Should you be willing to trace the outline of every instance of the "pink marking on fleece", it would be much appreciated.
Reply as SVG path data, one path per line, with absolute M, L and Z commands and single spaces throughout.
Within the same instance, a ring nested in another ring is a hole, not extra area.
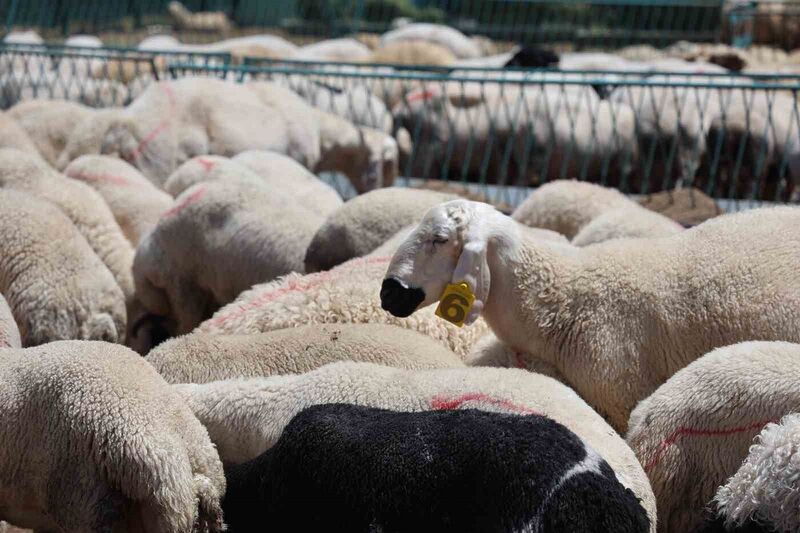
M 443 396 L 436 396 L 430 400 L 431 407 L 436 410 L 452 410 L 459 409 L 465 403 L 474 401 L 494 405 L 510 411 L 525 414 L 541 415 L 542 414 L 526 406 L 512 402 L 506 399 L 498 398 L 482 393 L 475 392 L 473 393 L 468 393 L 452 398 L 447 398 Z
M 165 218 L 177 214 L 185 208 L 201 199 L 206 193 L 206 186 L 202 186 L 190 194 L 183 200 L 166 211 L 162 214 L 161 218 Z
M 137 146 L 129 155 L 127 159 L 130 161 L 137 159 L 143 153 L 147 146 L 169 127 L 174 117 L 177 108 L 177 104 L 175 94 L 172 88 L 168 82 L 163 82 L 159 85 L 167 96 L 169 104 L 168 108 L 169 110 L 167 116 L 162 119 L 156 127 L 152 130 L 141 140 Z
M 203 169 L 207 172 L 208 172 L 214 168 L 217 164 L 217 162 L 200 157 L 195 160 L 203 167 Z
M 110 183 L 116 185 L 125 186 L 130 185 L 130 182 L 124 177 L 116 175 L 104 173 L 98 174 L 92 174 L 82 171 L 74 171 L 67 174 L 68 177 L 78 180 L 88 182 L 101 182 Z
M 439 92 L 431 89 L 426 89 L 422 90 L 415 91 L 407 95 L 406 99 L 408 103 L 416 101 L 423 101 L 431 99 L 437 96 L 439 96 Z
M 685 427 L 679 427 L 660 443 L 653 458 L 644 466 L 646 474 L 659 463 L 668 449 L 674 445 L 679 438 L 683 436 L 700 437 L 722 437 L 749 431 L 759 431 L 767 424 L 776 420 L 764 420 L 749 425 L 724 429 L 714 429 L 710 430 Z
M 265 293 L 229 312 L 210 319 L 205 323 L 213 327 L 220 326 L 233 319 L 242 316 L 248 312 L 275 300 L 282 295 L 298 292 L 302 293 L 317 287 L 326 282 L 341 278 L 354 268 L 370 264 L 386 263 L 391 260 L 391 256 L 380 256 L 355 260 L 352 264 L 348 263 L 335 268 L 330 271 L 307 275 L 303 278 L 290 280 L 285 287 L 280 287 Z

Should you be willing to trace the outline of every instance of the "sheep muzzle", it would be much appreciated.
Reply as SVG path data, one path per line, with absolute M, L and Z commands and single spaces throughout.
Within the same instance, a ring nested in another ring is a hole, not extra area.
M 410 316 L 425 299 L 425 292 L 421 288 L 407 287 L 400 281 L 395 278 L 388 278 L 383 281 L 380 294 L 382 308 L 397 317 L 403 318 Z

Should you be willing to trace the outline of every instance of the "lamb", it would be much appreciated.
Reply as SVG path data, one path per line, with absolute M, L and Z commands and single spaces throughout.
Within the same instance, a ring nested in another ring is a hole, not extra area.
M 479 57 L 483 54 L 478 45 L 456 29 L 444 25 L 424 23 L 413 23 L 382 34 L 380 42 L 381 46 L 400 41 L 425 41 L 437 44 L 448 49 L 459 59 L 469 59 Z
M 383 44 L 373 52 L 366 62 L 379 64 L 396 65 L 449 66 L 455 64 L 458 58 L 449 48 L 433 42 L 422 40 L 404 40 Z
M 431 338 L 414 331 L 383 324 L 328 324 L 303 326 L 250 335 L 214 335 L 199 333 L 172 339 L 158 346 L 147 355 L 147 360 L 168 383 L 201 383 L 236 378 L 263 377 L 306 372 L 329 363 L 343 360 L 375 363 L 399 368 L 420 369 L 458 367 L 465 365 L 460 358 Z
M 127 240 L 102 197 L 89 186 L 64 176 L 55 171 L 39 158 L 14 149 L 0 149 L 0 187 L 4 189 L 14 189 L 35 195 L 56 205 L 69 217 L 97 255 L 110 270 L 126 297 L 130 300 L 134 291 L 131 269 L 134 254 L 132 246 Z
M 433 530 L 443 532 L 532 531 L 606 531 L 648 533 L 651 521 L 634 493 L 619 482 L 614 471 L 598 452 L 558 422 L 537 414 L 519 415 L 472 410 L 407 413 L 343 404 L 313 406 L 299 413 L 290 422 L 273 448 L 251 462 L 226 468 L 227 493 L 222 507 L 232 532 L 255 530 L 265 523 L 290 523 L 299 530 L 321 530 L 348 531 L 388 530 L 395 531 Z
M 57 158 L 54 168 L 61 170 L 65 169 L 70 162 L 83 155 L 96 155 L 100 154 L 106 134 L 111 127 L 121 116 L 122 108 L 109 108 L 107 109 L 90 110 L 88 116 L 75 122 L 71 131 L 66 139 L 66 144 Z
M 348 62 L 361 61 L 366 59 L 371 55 L 371 51 L 367 46 L 352 38 L 340 38 L 324 40 L 301 47 L 291 59 L 306 61 L 316 61 L 325 62 L 329 61 L 338 62 Z
M 12 311 L 7 302 L 0 293 L 0 347 L 22 348 L 20 333 L 13 316 Z
M 249 150 L 238 154 L 232 158 L 233 162 L 241 164 L 253 171 L 271 190 L 276 190 L 295 197 L 300 204 L 313 209 L 318 216 L 326 217 L 342 206 L 343 202 L 338 192 L 291 158 L 276 152 L 257 150 Z
M 295 415 L 310 406 L 329 403 L 348 403 L 369 407 L 409 412 L 471 409 L 518 414 L 541 414 L 561 423 L 577 435 L 607 461 L 625 487 L 631 489 L 642 502 L 655 531 L 655 504 L 646 477 L 632 452 L 604 420 L 587 405 L 574 391 L 550 378 L 518 369 L 458 368 L 423 370 L 405 370 L 367 363 L 336 362 L 303 374 L 220 381 L 204 384 L 172 385 L 186 399 L 193 411 L 205 426 L 225 463 L 240 463 L 254 458 L 275 445 L 286 426 Z
M 459 328 L 436 317 L 430 309 L 415 317 L 405 318 L 392 317 L 380 309 L 379 296 L 374 288 L 381 278 L 392 254 L 407 232 L 401 230 L 397 235 L 363 258 L 356 258 L 342 264 L 329 271 L 307 275 L 291 274 L 265 284 L 257 285 L 239 295 L 236 300 L 216 312 L 211 318 L 200 325 L 197 331 L 212 334 L 251 334 L 312 324 L 341 323 L 380 323 L 394 325 L 418 331 L 433 338 L 462 357 L 469 353 L 472 345 L 488 330 L 482 320 L 473 328 Z
M 393 128 L 392 117 L 382 99 L 378 98 L 369 88 L 362 85 L 358 85 L 342 88 L 305 78 L 302 83 L 291 83 L 291 88 L 316 108 L 341 117 L 358 126 L 363 126 L 382 131 L 386 133 L 391 133 Z
M 321 221 L 288 197 L 268 189 L 260 184 L 218 181 L 196 184 L 176 198 L 173 206 L 139 245 L 133 265 L 137 295 L 149 312 L 168 318 L 167 330 L 174 334 L 188 333 L 221 306 L 233 301 L 239 293 L 255 284 L 270 281 L 278 276 L 303 271 L 303 254 Z
M 133 247 L 137 246 L 146 234 L 155 227 L 161 215 L 172 206 L 173 198 L 156 187 L 132 166 L 121 160 L 107 156 L 86 155 L 75 160 L 63 171 L 67 177 L 86 183 L 101 195 L 110 209 L 123 234 Z
M 365 127 L 358 127 L 336 115 L 311 107 L 300 97 L 291 91 L 273 83 L 265 82 L 251 82 L 246 85 L 258 98 L 263 104 L 272 109 L 279 110 L 287 116 L 292 116 L 303 128 L 310 128 L 312 124 L 316 125 L 318 135 L 313 136 L 319 140 L 319 159 L 313 164 L 305 164 L 316 173 L 328 171 L 336 171 L 346 174 L 359 194 L 376 188 L 390 186 L 398 173 L 398 143 L 389 135 L 381 131 Z
M 797 481 L 800 476 L 798 472 L 798 452 L 800 415 L 794 413 L 784 417 L 779 424 L 771 423 L 760 433 L 747 458 L 735 475 L 719 489 L 714 499 L 719 516 L 729 528 L 728 531 L 739 531 L 738 527 L 759 525 L 762 531 L 770 530 L 788 532 L 800 530 L 800 522 L 796 511 L 799 507 Z
M 458 198 L 454 195 L 416 189 L 394 187 L 375 190 L 351 199 L 329 216 L 317 231 L 310 243 L 305 256 L 305 272 L 316 272 L 329 269 L 350 259 L 363 256 L 371 252 L 403 228 L 419 221 L 428 209 L 440 203 Z
M 223 532 L 220 500 L 226 489 L 223 468 L 206 431 L 175 392 L 139 356 L 124 347 L 101 342 L 63 341 L 36 348 L 0 350 L 0 413 L 4 422 L 0 437 L 0 517 L 19 526 L 48 531 L 122 530 L 127 531 Z
M 5 237 L 0 240 L 0 292 L 8 302 L 25 347 L 63 339 L 99 339 L 115 342 L 123 337 L 126 318 L 124 295 L 110 273 L 72 223 L 57 207 L 34 196 L 3 188 L 0 193 L 0 226 Z M 16 338 L 12 332 L 7 339 L 12 346 Z
M 232 26 L 226 14 L 222 11 L 214 12 L 205 12 L 191 13 L 180 1 L 174 0 L 167 5 L 169 14 L 172 17 L 175 28 L 180 31 L 208 32 L 215 33 L 226 33 L 230 31 Z
M 511 215 L 513 219 L 528 226 L 551 230 L 562 234 L 576 245 L 581 246 L 613 238 L 628 237 L 659 237 L 676 233 L 682 228 L 664 216 L 641 207 L 615 189 L 605 187 L 595 184 L 573 180 L 556 180 L 538 187 Z
M 52 166 L 56 166 L 60 155 L 65 148 L 74 130 L 93 113 L 92 109 L 81 104 L 64 100 L 29 100 L 17 104 L 7 111 L 7 115 L 16 121 L 18 125 L 22 128 L 34 144 L 40 155 Z
M 800 409 L 800 393 L 796 385 L 800 376 L 797 361 L 800 356 L 800 345 L 783 342 L 752 341 L 716 349 L 680 370 L 634 409 L 631 415 L 626 439 L 647 472 L 656 497 L 659 514 L 659 532 L 690 532 L 702 522 L 705 509 L 719 486 L 735 473 L 745 459 L 753 439 L 766 424 Z M 710 382 L 725 385 L 709 387 Z
M 682 367 L 716 347 L 751 339 L 797 341 L 800 337 L 800 289 L 793 274 L 800 260 L 800 237 L 794 229 L 800 221 L 800 210 L 788 207 L 761 209 L 718 217 L 679 233 L 658 239 L 617 239 L 583 248 L 567 247 L 519 232 L 518 224 L 486 204 L 457 200 L 433 207 L 397 250 L 389 265 L 381 290 L 382 307 L 395 316 L 405 317 L 439 300 L 447 284 L 465 281 L 476 297 L 469 309 L 458 307 L 468 324 L 482 315 L 500 341 L 521 352 L 533 353 L 559 370 L 571 386 L 620 431 L 625 431 L 632 407 Z M 759 256 L 757 264 L 749 258 Z
M 31 155 L 40 156 L 37 147 L 27 133 L 9 113 L 4 113 L 0 112 L 0 148 L 11 148 L 25 152 Z
M 674 235 L 684 230 L 681 225 L 665 216 L 634 203 L 633 205 L 609 211 L 600 215 L 582 228 L 572 241 L 573 245 L 581 247 L 618 238 L 656 238 Z
M 476 180 L 483 175 L 491 176 L 499 182 L 525 185 L 566 175 L 599 180 L 613 175 L 623 179 L 634 170 L 638 158 L 633 111 L 629 106 L 585 96 L 590 89 L 583 87 L 572 92 L 548 86 L 528 86 L 521 84 L 506 88 L 498 84 L 486 88 L 479 82 L 454 81 L 443 91 L 432 88 L 407 94 L 404 104 L 395 108 L 393 113 L 396 126 L 415 132 L 413 165 L 402 165 L 408 175 L 445 179 L 451 176 Z
M 254 150 L 243 152 L 232 159 L 219 156 L 198 156 L 181 165 L 167 180 L 164 185 L 165 190 L 176 197 L 190 187 L 198 183 L 213 181 L 244 181 L 265 187 L 282 195 L 294 199 L 302 207 L 306 208 L 318 224 L 322 223 L 325 217 L 342 205 L 342 199 L 334 189 L 320 180 L 297 162 L 286 156 L 275 152 Z

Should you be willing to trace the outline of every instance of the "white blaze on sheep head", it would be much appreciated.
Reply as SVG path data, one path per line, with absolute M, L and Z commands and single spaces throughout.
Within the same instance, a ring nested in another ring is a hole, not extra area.
M 490 283 L 490 273 L 487 258 L 487 250 L 491 239 L 506 217 L 487 204 L 464 200 L 454 200 L 436 206 L 428 211 L 420 223 L 400 246 L 391 261 L 381 288 L 381 306 L 395 316 L 406 317 L 418 309 L 432 304 L 439 300 L 448 284 L 466 282 L 477 297 L 464 323 L 470 324 L 478 318 L 489 295 Z

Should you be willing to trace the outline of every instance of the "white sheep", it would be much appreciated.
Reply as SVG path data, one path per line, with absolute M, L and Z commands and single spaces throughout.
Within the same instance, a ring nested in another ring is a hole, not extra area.
M 245 86 L 255 93 L 259 100 L 270 109 L 282 114 L 287 122 L 307 131 L 308 135 L 319 140 L 319 159 L 313 164 L 306 164 L 307 168 L 317 173 L 328 171 L 337 171 L 347 175 L 357 192 L 361 193 L 377 188 L 391 185 L 398 173 L 398 160 L 399 156 L 397 142 L 388 134 L 372 128 L 356 126 L 352 123 L 334 114 L 326 112 L 311 106 L 295 93 L 274 83 L 264 82 L 250 82 Z M 308 131 L 315 126 L 314 131 Z
M 343 201 L 338 192 L 294 160 L 280 153 L 261 150 L 250 150 L 239 153 L 232 158 L 233 162 L 241 164 L 253 171 L 261 180 L 269 188 L 294 197 L 302 205 L 314 210 L 317 215 L 325 217 L 329 215 L 342 205 Z
M 794 413 L 784 417 L 779 424 L 775 423 L 768 424 L 758 436 L 742 466 L 718 491 L 714 499 L 719 514 L 731 528 L 754 522 L 776 531 L 789 532 L 800 530 L 800 519 L 796 510 L 800 507 L 798 484 L 800 477 L 800 415 Z
M 655 532 L 655 503 L 645 475 L 632 452 L 611 427 L 572 390 L 550 378 L 518 369 L 464 368 L 421 370 L 405 370 L 367 363 L 340 362 L 329 364 L 305 374 L 219 381 L 205 384 L 173 385 L 183 395 L 196 415 L 206 427 L 224 462 L 239 463 L 253 458 L 272 447 L 292 417 L 309 406 L 327 403 L 346 403 L 402 411 L 473 409 L 521 414 L 535 413 L 547 416 L 567 427 L 595 449 L 611 466 L 622 484 L 634 491 L 647 511 Z
M 193 13 L 186 8 L 181 2 L 174 0 L 168 3 L 167 8 L 176 29 L 182 31 L 225 33 L 231 30 L 232 25 L 226 14 L 222 11 L 212 12 L 201 12 Z
M 754 341 L 718 348 L 698 359 L 679 371 L 636 407 L 631 414 L 626 439 L 647 472 L 656 497 L 659 514 L 659 531 L 676 533 L 691 531 L 702 522 L 705 507 L 711 502 L 718 487 L 737 471 L 747 455 L 753 439 L 768 422 L 778 420 L 785 415 L 800 409 L 800 394 L 798 390 L 800 345 L 783 342 L 766 342 Z
M 41 159 L 15 149 L 0 149 L 0 187 L 22 191 L 36 196 L 53 203 L 67 215 L 95 252 L 115 277 L 126 298 L 131 298 L 134 291 L 131 269 L 134 254 L 133 248 L 123 234 L 112 213 L 102 197 L 89 186 L 76 180 L 67 178 L 50 167 Z
M 52 166 L 56 166 L 60 155 L 65 148 L 74 130 L 95 111 L 81 104 L 64 100 L 29 100 L 17 104 L 7 111 L 7 115 L 14 119 L 27 134 L 33 142 L 41 155 Z
M 30 155 L 36 156 L 40 156 L 37 146 L 22 127 L 10 113 L 4 113 L 0 112 L 0 148 L 11 148 L 26 152 Z
M 0 292 L 8 302 L 19 329 L 23 345 L 29 346 L 62 339 L 100 339 L 116 342 L 124 337 L 126 315 L 124 295 L 110 273 L 72 223 L 57 207 L 34 196 L 6 189 L 0 189 L 0 224 L 4 237 L 0 242 Z
M 232 301 L 243 291 L 258 283 L 264 283 L 284 274 L 303 271 L 303 257 L 308 244 L 322 220 L 286 196 L 270 190 L 262 185 L 241 181 L 232 182 L 219 181 L 196 184 L 176 198 L 173 207 L 164 214 L 156 226 L 139 245 L 133 265 L 137 296 L 152 314 L 168 317 L 171 333 L 183 334 L 190 331 L 219 307 Z
M 122 160 L 108 156 L 88 155 L 79 157 L 67 166 L 63 173 L 68 177 L 86 183 L 102 196 L 112 213 L 122 232 L 131 244 L 136 247 L 147 233 L 155 227 L 161 215 L 173 205 L 173 197 L 157 188 L 136 169 Z
M 672 236 L 655 239 L 617 239 L 583 248 L 569 247 L 520 232 L 518 224 L 486 204 L 457 200 L 432 208 L 398 249 L 388 267 L 381 291 L 382 306 L 396 316 L 406 316 L 439 300 L 447 284 L 466 281 L 476 297 L 471 308 L 457 307 L 468 323 L 482 315 L 498 338 L 510 347 L 533 354 L 556 367 L 571 385 L 615 427 L 624 432 L 633 406 L 681 368 L 716 347 L 755 338 L 771 340 L 800 340 L 800 313 L 795 312 L 800 290 L 792 274 L 800 261 L 800 238 L 794 230 L 800 221 L 800 210 L 788 207 L 762 209 L 718 217 Z M 757 264 L 749 259 L 757 254 Z
M 446 201 L 456 199 L 456 195 L 418 189 L 394 187 L 374 190 L 351 199 L 330 215 L 319 228 L 310 243 L 305 256 L 305 264 L 306 272 L 315 272 L 329 269 L 350 259 L 363 256 L 373 251 L 406 226 L 418 222 L 429 208 Z
M 291 274 L 243 292 L 236 300 L 216 312 L 213 317 L 201 324 L 196 331 L 214 334 L 247 334 L 264 332 L 310 324 L 343 323 L 384 323 L 403 327 L 421 332 L 435 339 L 462 357 L 469 353 L 471 346 L 488 330 L 482 320 L 473 328 L 458 328 L 436 317 L 431 309 L 413 317 L 405 318 L 392 317 L 380 309 L 379 295 L 374 288 L 380 281 L 392 254 L 408 231 L 402 230 L 383 245 L 364 257 L 350 260 L 326 272 L 305 275 Z
M 168 340 L 151 351 L 145 359 L 170 383 L 203 383 L 234 378 L 262 377 L 306 372 L 336 361 L 368 362 L 400 368 L 419 369 L 460 367 L 465 365 L 458 356 L 431 338 L 414 331 L 384 324 L 325 324 L 303 326 L 250 335 L 214 335 L 197 333 Z
M 526 184 L 561 176 L 580 176 L 586 179 L 601 179 L 605 176 L 618 176 L 622 178 L 631 174 L 638 160 L 634 114 L 629 106 L 598 99 L 590 88 L 582 87 L 572 92 L 548 85 L 542 86 L 512 85 L 506 88 L 498 84 L 486 88 L 479 82 L 462 83 L 455 80 L 443 90 L 433 87 L 409 93 L 402 104 L 393 110 L 395 125 L 414 133 L 413 159 L 409 173 L 416 176 L 435 177 L 457 176 L 478 177 L 484 172 L 497 180 Z
M 609 211 L 600 215 L 585 226 L 572 240 L 572 244 L 579 247 L 619 238 L 655 238 L 673 235 L 680 232 L 684 229 L 681 225 L 669 218 L 632 202 L 630 206 Z
M 512 214 L 513 219 L 528 226 L 552 230 L 562 234 L 579 246 L 619 237 L 657 237 L 677 233 L 682 227 L 662 215 L 643 208 L 616 190 L 591 183 L 572 180 L 557 180 L 538 187 Z
M 391 134 L 393 125 L 392 117 L 382 99 L 367 87 L 363 85 L 340 87 L 312 79 L 304 78 L 301 83 L 290 81 L 290 87 L 312 105 L 322 110 L 344 118 L 356 125 L 364 126 L 382 131 Z
M 211 532 L 224 531 L 220 503 L 226 487 L 222 465 L 207 433 L 181 399 L 145 361 L 126 348 L 102 342 L 61 341 L 35 348 L 0 350 L 0 412 L 4 421 L 0 436 L 0 517 L 17 525 L 45 531 L 132 531 Z
M 458 57 L 448 47 L 432 42 L 424 40 L 404 40 L 387 43 L 382 43 L 371 55 L 365 62 L 372 63 L 394 65 L 416 65 L 439 66 L 449 66 L 458 63 Z
M 113 124 L 120 119 L 122 108 L 109 108 L 105 109 L 90 110 L 85 118 L 77 119 L 66 140 L 66 144 L 56 160 L 54 168 L 62 171 L 72 161 L 83 155 L 95 155 L 100 154 L 106 134 Z
M 20 333 L 13 316 L 12 311 L 7 302 L 0 293 L 0 346 L 5 347 L 18 348 L 22 348 Z
M 348 62 L 361 61 L 366 59 L 371 55 L 371 51 L 367 46 L 352 38 L 338 38 L 325 40 L 303 46 L 299 48 L 291 59 L 306 61 L 319 61 Z
M 387 45 L 399 41 L 428 41 L 442 46 L 449 49 L 458 59 L 468 59 L 483 56 L 479 45 L 456 29 L 444 25 L 425 23 L 412 23 L 383 34 L 380 41 L 381 45 Z

